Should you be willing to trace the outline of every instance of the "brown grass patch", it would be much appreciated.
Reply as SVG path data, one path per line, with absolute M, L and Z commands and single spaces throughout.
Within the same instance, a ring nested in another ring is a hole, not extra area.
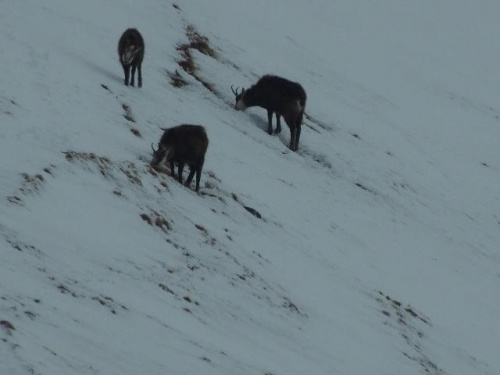
M 189 44 L 180 44 L 182 45 L 178 45 L 177 49 L 180 53 L 182 58 L 178 63 L 181 68 L 188 73 L 188 74 L 193 75 L 197 72 L 198 68 L 194 62 L 194 61 L 193 57 L 191 53 Z
M 188 85 L 188 83 L 184 77 L 182 77 L 178 71 L 177 69 L 175 72 L 176 73 L 167 72 L 168 75 L 170 79 L 170 84 L 175 87 L 178 88 L 184 87 L 184 86 Z
M 188 43 L 179 44 L 176 49 L 180 52 L 181 58 L 178 62 L 179 66 L 186 72 L 193 77 L 199 82 L 208 90 L 220 98 L 220 93 L 216 90 L 212 84 L 201 78 L 198 74 L 199 68 L 195 62 L 191 51 L 196 50 L 205 55 L 217 60 L 218 56 L 215 50 L 210 45 L 208 37 L 203 36 L 196 30 L 194 26 L 189 25 L 186 30 L 186 34 L 188 38 Z M 188 84 L 186 80 L 177 72 L 174 74 L 168 74 L 171 80 L 171 84 L 175 87 L 182 87 Z
M 165 233 L 166 233 L 171 230 L 172 230 L 172 226 L 170 222 L 158 212 L 154 210 L 152 210 L 152 211 L 149 215 L 145 213 L 143 213 L 140 215 L 143 220 L 149 224 L 149 225 L 158 227 L 160 229 Z
M 186 30 L 186 34 L 190 42 L 189 47 L 197 50 L 203 54 L 211 57 L 217 60 L 217 54 L 214 49 L 210 46 L 208 38 L 200 35 L 193 25 L 189 25 Z

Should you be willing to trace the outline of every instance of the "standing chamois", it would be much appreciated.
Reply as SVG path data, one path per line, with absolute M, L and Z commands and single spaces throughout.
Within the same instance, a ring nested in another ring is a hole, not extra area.
M 130 76 L 130 85 L 134 86 L 135 71 L 138 70 L 138 86 L 142 88 L 142 71 L 141 67 L 145 51 L 145 46 L 143 38 L 139 31 L 134 28 L 128 28 L 122 35 L 118 44 L 118 51 L 120 62 L 123 68 L 125 76 L 125 85 L 128 86 Z M 131 71 L 131 78 L 130 75 L 130 69 Z
M 170 128 L 162 129 L 164 132 L 158 144 L 158 149 L 154 150 L 153 143 L 151 146 L 153 150 L 153 157 L 150 164 L 153 168 L 165 163 L 170 163 L 171 173 L 175 179 L 175 170 L 174 172 L 175 162 L 178 166 L 178 180 L 182 185 L 182 172 L 186 163 L 190 168 L 190 173 L 186 181 L 185 185 L 189 187 L 196 172 L 196 190 L 198 193 L 201 174 L 208 145 L 208 138 L 204 127 L 199 125 L 192 125 L 184 124 Z
M 272 135 L 272 119 L 273 113 L 276 113 L 277 125 L 275 131 L 276 134 L 281 132 L 280 116 L 283 116 L 290 130 L 291 136 L 289 148 L 293 151 L 298 151 L 301 128 L 306 102 L 306 92 L 300 84 L 288 80 L 274 75 L 264 75 L 259 81 L 248 89 L 242 89 L 240 93 L 231 86 L 232 91 L 236 98 L 235 109 L 240 110 L 244 110 L 249 107 L 258 106 L 267 110 L 268 116 L 268 133 Z

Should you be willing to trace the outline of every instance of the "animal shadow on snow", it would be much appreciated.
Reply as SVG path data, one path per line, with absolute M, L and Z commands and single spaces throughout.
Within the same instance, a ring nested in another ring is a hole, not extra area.
M 88 59 L 87 57 L 76 52 L 71 50 L 66 50 L 65 53 L 71 58 L 77 62 L 85 66 L 91 70 L 107 78 L 118 82 L 123 84 L 123 79 L 121 75 L 120 75 L 115 72 L 108 70 L 101 65 L 97 62 L 93 60 Z M 120 67 L 119 62 L 117 62 L 116 71 L 121 73 L 122 71 Z
M 253 123 L 264 132 L 267 137 L 269 137 L 269 134 L 267 133 L 268 125 L 267 119 L 265 119 L 261 116 L 259 114 L 253 113 L 249 113 L 249 115 Z M 286 134 L 287 130 L 289 133 L 289 130 L 286 124 L 282 127 L 282 130 L 280 134 L 273 134 L 272 136 L 280 139 L 284 146 L 288 147 L 288 143 L 282 138 L 285 137 L 286 139 Z M 274 114 L 273 116 L 273 123 L 275 126 L 276 122 L 276 118 Z
M 300 155 L 313 161 L 318 164 L 326 170 L 330 171 L 334 171 L 333 163 L 328 156 L 320 152 L 315 151 L 308 148 L 306 144 L 302 143 L 296 154 Z M 254 113 L 248 113 L 253 123 L 265 133 L 265 135 L 269 137 L 267 133 L 268 124 L 266 119 L 258 114 Z M 280 140 L 283 145 L 288 148 L 287 131 L 289 135 L 289 129 L 287 125 L 282 126 L 282 130 L 280 134 L 273 134 L 273 136 L 277 136 Z M 289 149 L 281 152 L 284 154 L 289 154 Z M 273 124 L 275 124 L 276 119 L 273 114 Z M 305 123 L 301 126 L 305 127 Z

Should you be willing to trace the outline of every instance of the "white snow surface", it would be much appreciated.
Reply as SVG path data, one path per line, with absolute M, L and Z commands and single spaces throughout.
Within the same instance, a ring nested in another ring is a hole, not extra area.
M 0 271 L 0 375 L 137 374 L 299 375 L 310 374 L 443 374 L 500 375 L 500 104 L 500 26 L 498 1 L 302 0 L 175 0 L 2 0 L 0 16 Z M 281 134 L 268 136 L 266 111 L 258 107 L 236 112 L 230 86 L 248 87 L 264 74 L 277 74 L 301 83 L 309 96 L 298 153 L 287 149 L 290 133 L 285 123 Z M 205 125 L 210 140 L 199 195 L 165 174 L 150 171 L 151 144 L 159 141 L 163 128 L 185 123 Z M 146 42 L 142 88 L 125 87 L 117 53 L 117 40 L 127 27 L 138 27 Z M 215 58 L 190 49 L 198 71 L 194 77 L 181 69 L 181 45 L 188 43 L 188 30 L 196 30 L 216 52 Z M 169 78 L 177 70 L 188 85 L 176 89 Z M 254 208 L 262 217 L 253 216 L 244 206 Z

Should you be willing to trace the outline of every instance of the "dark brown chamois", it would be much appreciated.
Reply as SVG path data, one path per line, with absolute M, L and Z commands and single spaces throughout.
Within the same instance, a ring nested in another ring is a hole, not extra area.
M 235 109 L 240 110 L 244 110 L 249 107 L 258 106 L 267 110 L 268 116 L 268 133 L 272 134 L 273 130 L 272 125 L 272 118 L 274 112 L 276 114 L 277 124 L 275 131 L 276 134 L 281 132 L 280 116 L 283 116 L 290 130 L 291 136 L 289 148 L 293 151 L 298 150 L 302 122 L 307 98 L 306 93 L 302 86 L 299 84 L 277 76 L 269 75 L 265 75 L 259 79 L 259 81 L 248 89 L 243 89 L 239 92 L 231 87 L 236 98 Z
M 138 87 L 142 87 L 142 67 L 141 69 L 145 51 L 145 46 L 143 38 L 139 31 L 134 28 L 128 28 L 122 35 L 118 44 L 118 51 L 120 62 L 123 68 L 125 76 L 125 85 L 128 86 L 130 77 L 130 85 L 134 86 L 135 71 L 138 70 Z M 131 78 L 130 75 L 130 70 L 131 72 Z
M 185 184 L 188 188 L 189 187 L 196 172 L 196 186 L 195 190 L 199 191 L 200 178 L 209 141 L 204 127 L 199 125 L 192 125 L 184 124 L 173 127 L 164 129 L 164 132 L 158 144 L 158 149 L 154 150 L 153 143 L 151 146 L 153 150 L 153 157 L 150 164 L 153 167 L 166 163 L 170 163 L 171 173 L 175 179 L 174 169 L 176 162 L 178 166 L 178 180 L 182 185 L 182 175 L 185 164 L 189 166 L 190 172 Z

